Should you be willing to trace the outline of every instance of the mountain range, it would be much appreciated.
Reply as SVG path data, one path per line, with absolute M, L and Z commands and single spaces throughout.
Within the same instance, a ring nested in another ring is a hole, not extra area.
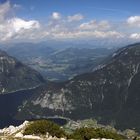
M 121 48 L 111 55 L 110 55 L 99 65 L 91 71 L 87 73 L 76 76 L 73 78 L 64 82 L 54 83 L 56 82 L 45 81 L 39 73 L 26 66 L 17 60 L 3 52 L 1 52 L 2 59 L 0 64 L 1 66 L 1 73 L 4 77 L 2 81 L 10 78 L 5 76 L 8 68 L 11 74 L 14 70 L 15 77 L 10 81 L 8 81 L 8 86 L 4 85 L 1 89 L 1 94 L 4 87 L 5 93 L 12 92 L 17 90 L 17 92 L 10 94 L 6 94 L 4 101 L 2 95 L 0 95 L 4 105 L 11 111 L 6 114 L 10 114 L 9 117 L 20 120 L 28 119 L 28 120 L 59 116 L 69 118 L 73 120 L 80 120 L 90 118 L 94 118 L 101 123 L 105 124 L 109 124 L 114 126 L 120 129 L 124 129 L 128 128 L 135 129 L 140 132 L 140 113 L 139 109 L 140 103 L 140 66 L 139 68 L 140 60 L 140 44 L 138 43 Z M 17 102 L 20 98 L 20 102 L 17 103 L 11 106 L 12 102 Z M 26 89 L 22 93 L 22 95 L 19 94 L 22 92 L 18 92 L 22 89 Z M 11 102 L 7 103 L 7 99 L 12 99 Z M 5 61 L 5 56 L 7 61 L 3 63 L 3 57 Z M 11 87 L 15 87 L 12 90 Z M 32 93 L 28 97 L 29 93 Z M 13 98 L 9 97 L 13 95 Z M 14 61 L 9 61 L 12 59 Z M 7 65 L 2 65 L 6 63 Z M 1 106 L 0 110 L 3 108 Z M 33 87 L 37 87 L 33 89 Z
M 140 88 L 140 66 L 139 68 L 140 60 L 140 44 L 134 44 L 120 49 L 110 56 L 104 64 L 96 68 L 93 72 L 87 73 L 77 76 L 70 80 L 66 82 L 60 83 L 50 83 L 46 86 L 39 87 L 34 95 L 22 106 L 21 106 L 20 110 L 17 115 L 17 118 L 28 119 L 37 118 L 41 118 L 45 116 L 61 116 L 73 119 L 73 120 L 89 118 L 96 118 L 99 122 L 112 125 L 121 129 L 129 128 L 134 129 L 140 131 L 140 113 L 139 109 L 140 103 L 140 98 L 139 94 Z

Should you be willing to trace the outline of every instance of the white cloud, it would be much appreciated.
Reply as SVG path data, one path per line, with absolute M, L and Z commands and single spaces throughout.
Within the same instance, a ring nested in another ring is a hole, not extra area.
M 114 30 L 111 30 L 111 26 L 109 22 L 105 20 L 97 22 L 98 21 L 94 20 L 84 23 L 80 24 L 81 22 L 79 24 L 74 22 L 76 21 L 79 21 L 83 19 L 83 16 L 80 14 L 76 14 L 72 16 L 68 16 L 67 18 L 61 18 L 61 20 L 53 20 L 55 19 L 50 20 L 46 28 L 47 32 L 48 33 L 49 31 L 49 37 L 50 35 L 52 39 L 63 39 L 61 40 L 70 39 L 85 39 L 85 40 L 89 38 L 92 39 L 97 38 L 95 39 L 104 38 L 114 38 L 118 39 L 119 38 L 123 38 L 124 36 L 123 34 Z M 48 38 L 48 34 L 47 35 Z
M 125 24 L 117 23 L 113 24 L 107 20 L 103 20 L 99 21 L 95 20 L 91 20 L 86 22 L 83 20 L 86 19 L 83 15 L 79 13 L 74 15 L 68 16 L 64 16 L 57 12 L 53 12 L 50 16 L 49 20 L 47 23 L 47 25 L 42 23 L 42 25 L 38 20 L 32 19 L 30 20 L 24 19 L 20 17 L 9 17 L 11 11 L 14 7 L 17 10 L 18 5 L 12 5 L 11 6 L 9 2 L 7 2 L 3 4 L 0 4 L 0 41 L 38 41 L 50 39 L 67 40 L 78 40 L 82 41 L 87 40 L 92 40 L 96 42 L 106 41 L 107 42 L 111 42 L 112 44 L 116 41 L 117 43 L 122 41 L 123 39 L 126 43 L 127 40 L 132 40 L 136 41 L 140 38 L 140 34 L 136 32 L 135 34 L 132 27 L 133 27 L 139 29 L 140 25 L 140 16 L 136 16 L 130 17 L 127 19 L 127 25 L 133 25 L 130 30 L 130 26 L 123 26 L 126 25 L 126 21 L 125 20 Z M 124 28 L 124 33 L 123 31 Z
M 33 35 L 32 35 L 36 30 L 40 28 L 40 23 L 38 21 L 32 20 L 26 21 L 22 19 L 18 18 L 13 18 L 11 19 L 6 22 L 6 26 L 4 26 L 8 29 L 7 32 L 4 37 L 3 40 L 14 39 L 20 39 L 24 38 L 26 40 L 25 36 L 26 37 L 28 38 L 26 39 L 33 39 Z
M 3 22 L 4 18 L 5 20 L 6 15 L 11 9 L 9 1 L 8 1 L 5 3 L 0 5 L 0 22 Z
M 130 35 L 130 39 L 140 40 L 140 33 L 134 33 Z
M 68 21 L 71 22 L 75 21 L 79 21 L 85 18 L 84 17 L 82 14 L 76 14 L 72 16 L 68 16 Z
M 11 6 L 9 2 L 7 2 L 5 3 L 0 5 L 0 41 L 4 41 L 18 39 L 17 37 L 21 38 L 21 37 L 25 38 L 23 37 L 26 36 L 28 40 L 30 36 L 31 38 L 31 34 L 35 31 L 32 30 L 36 30 L 40 28 L 40 23 L 36 20 L 25 20 L 20 18 L 14 17 L 8 17 L 9 12 L 11 12 L 12 8 L 15 8 L 15 5 Z M 23 35 L 24 33 L 24 36 Z
M 83 23 L 78 27 L 82 30 L 109 30 L 110 29 L 110 25 L 108 21 L 103 21 L 97 22 L 96 20 L 92 20 L 92 21 L 84 23 Z
M 9 20 L 8 19 L 8 24 L 9 22 L 10 26 L 11 24 L 15 32 L 19 32 L 20 30 L 27 29 L 38 29 L 40 26 L 39 22 L 35 20 L 32 20 L 26 21 L 22 19 L 18 18 L 13 18 Z
M 140 16 L 132 16 L 127 19 L 127 23 L 132 26 L 139 27 L 140 27 Z
M 52 15 L 52 19 L 57 20 L 61 19 L 61 14 L 57 12 L 53 12 Z
M 123 38 L 124 36 L 123 34 L 115 31 L 109 31 L 105 32 L 101 31 L 91 31 L 93 32 L 87 31 L 82 32 L 84 31 L 76 31 L 74 32 L 62 32 L 54 34 L 53 35 L 54 38 L 59 39 L 86 39 L 84 40 L 91 39 L 96 39 L 94 38 L 98 39 L 113 38 L 111 39 L 115 38 L 116 39 Z

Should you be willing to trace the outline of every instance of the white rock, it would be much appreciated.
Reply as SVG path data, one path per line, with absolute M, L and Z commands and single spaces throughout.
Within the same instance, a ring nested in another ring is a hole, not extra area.
M 22 138 L 23 136 L 24 135 L 20 132 L 16 134 L 15 137 L 16 138 Z
M 5 129 L 4 133 L 11 134 L 15 133 L 17 131 L 15 127 L 11 125 L 10 127 L 9 125 L 9 127 Z
M 99 139 L 89 139 L 92 140 L 101 140 Z
M 0 134 L 4 133 L 3 132 L 2 128 L 1 130 L 0 128 Z
M 17 132 L 22 129 L 27 125 L 28 125 L 28 121 L 25 121 L 24 123 L 19 126 L 12 126 L 12 125 L 7 128 L 1 129 L 0 128 L 0 133 L 11 135 Z
M 60 140 L 67 140 L 64 138 L 60 138 Z
M 112 139 L 100 138 L 102 139 L 89 139 L 92 140 L 114 140 Z
M 114 139 L 110 139 L 102 138 L 102 140 L 112 140 Z
M 52 140 L 54 138 L 51 136 L 49 136 L 47 140 Z
M 38 136 L 29 135 L 25 135 L 25 136 L 22 137 L 26 139 L 27 139 L 40 140 L 42 139 Z

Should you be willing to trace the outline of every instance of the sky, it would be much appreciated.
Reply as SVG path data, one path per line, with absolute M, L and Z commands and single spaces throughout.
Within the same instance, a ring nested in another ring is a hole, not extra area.
M 140 41 L 140 0 L 119 0 L 115 1 L 111 0 L 0 0 L 0 42 L 38 42 L 51 40 L 52 41 L 56 40 L 59 41 L 65 41 L 80 42 L 99 45 L 102 44 L 106 44 L 110 45 L 114 44 L 118 45 L 127 44 Z

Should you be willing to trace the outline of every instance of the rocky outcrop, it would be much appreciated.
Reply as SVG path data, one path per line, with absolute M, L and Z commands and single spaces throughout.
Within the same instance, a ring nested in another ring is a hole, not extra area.
M 39 135 L 41 136 L 33 135 L 24 135 L 23 133 L 25 129 L 29 123 L 30 122 L 26 121 L 24 123 L 18 126 L 12 126 L 12 125 L 6 128 L 0 129 L 0 138 L 2 138 L 6 140 L 11 139 L 9 138 L 16 139 L 22 139 L 37 140 L 66 140 L 65 138 L 61 138 L 53 137 L 46 132 L 46 135 Z
M 27 121 L 24 122 L 24 123 L 18 126 L 12 126 L 12 125 L 6 128 L 0 129 L 0 134 L 9 135 L 9 136 L 14 135 L 18 132 L 22 132 L 26 126 L 27 126 L 29 122 Z

